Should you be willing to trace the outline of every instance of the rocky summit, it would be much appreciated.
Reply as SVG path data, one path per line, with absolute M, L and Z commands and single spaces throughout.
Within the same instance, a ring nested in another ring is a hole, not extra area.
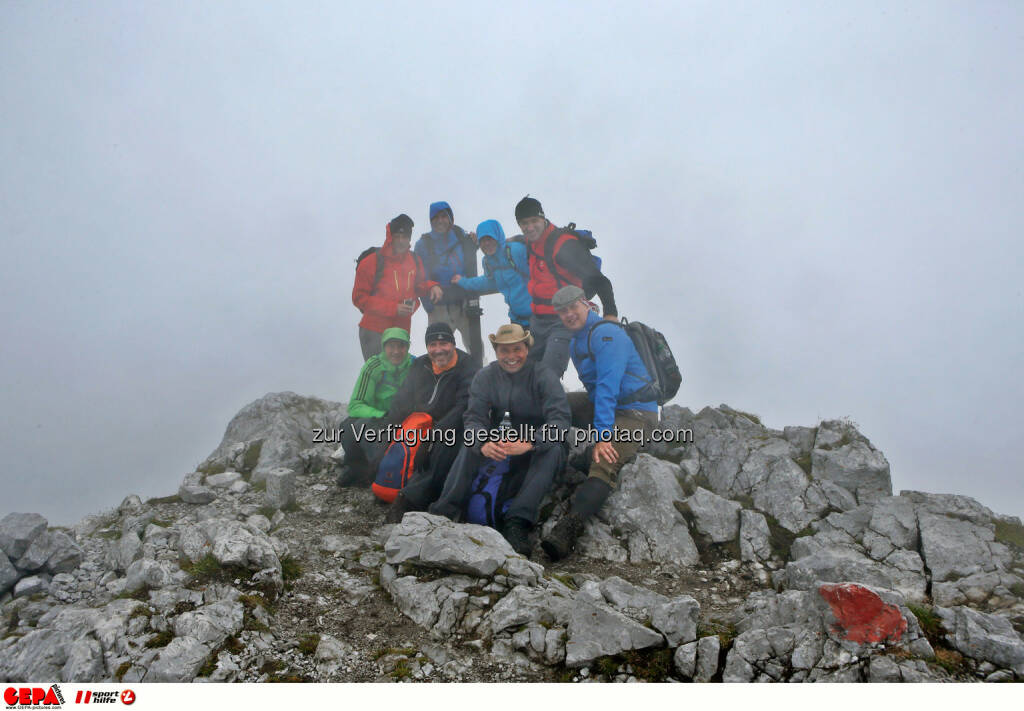
M 968 496 L 893 490 L 889 462 L 851 422 L 833 419 L 811 427 L 766 428 L 756 417 L 727 407 L 664 407 L 662 427 L 690 432 L 692 440 L 653 444 L 622 470 L 620 485 L 587 527 L 575 555 L 552 564 L 537 545 L 532 559 L 518 555 L 494 529 L 409 512 L 400 524 L 383 526 L 384 510 L 369 490 L 338 489 L 334 483 L 340 451 L 329 435 L 345 417 L 344 404 L 276 392 L 246 406 L 232 420 L 219 447 L 167 497 L 143 501 L 132 494 L 110 511 L 88 516 L 71 529 L 53 527 L 39 514 L 10 512 L 0 522 L 0 680 L 85 682 L 292 681 L 694 681 L 698 682 L 801 681 L 1004 681 L 1024 679 L 1024 528 L 1016 517 L 999 515 Z M 556 524 L 583 475 L 569 467 L 542 508 L 541 532 Z

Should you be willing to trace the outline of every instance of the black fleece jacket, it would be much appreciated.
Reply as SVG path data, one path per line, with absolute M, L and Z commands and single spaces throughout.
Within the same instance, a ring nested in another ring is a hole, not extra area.
M 415 359 L 403 384 L 395 394 L 385 418 L 387 423 L 400 424 L 411 412 L 427 412 L 434 418 L 434 428 L 462 430 L 463 418 L 468 402 L 470 383 L 477 371 L 469 355 L 457 348 L 458 360 L 455 367 L 438 375 L 434 374 L 432 364 L 428 354 Z

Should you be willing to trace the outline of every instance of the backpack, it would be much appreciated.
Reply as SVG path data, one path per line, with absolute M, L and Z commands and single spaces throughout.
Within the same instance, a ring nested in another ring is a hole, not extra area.
M 477 275 L 475 252 L 478 245 L 458 226 L 452 225 L 451 229 L 454 231 L 457 239 L 456 244 L 439 253 L 434 250 L 433 240 L 428 241 L 429 248 L 427 252 L 429 264 L 429 269 L 424 265 L 427 278 L 432 278 L 434 270 L 440 262 L 440 258 L 450 253 L 457 247 L 461 246 L 463 253 L 463 267 L 465 271 L 465 276 L 473 277 Z M 421 238 L 426 237 L 432 233 L 424 233 Z
M 422 437 L 433 426 L 433 418 L 428 413 L 414 412 L 405 418 L 377 466 L 377 475 L 370 488 L 378 498 L 391 504 L 413 475 L 418 451 L 422 443 Z M 413 440 L 410 444 L 406 438 Z
M 496 528 L 508 507 L 508 498 L 501 496 L 503 489 L 508 490 L 507 482 L 510 469 L 510 458 L 501 461 L 487 460 L 478 469 L 471 486 L 471 493 L 466 506 L 465 522 L 484 525 Z
M 664 405 L 676 395 L 682 380 L 681 373 L 665 337 L 662 333 L 640 322 L 635 321 L 631 322 L 624 316 L 619 323 L 604 320 L 594 325 L 587 337 L 587 353 L 585 358 L 592 358 L 593 354 L 590 341 L 596 328 L 605 323 L 616 325 L 624 329 L 629 336 L 641 359 L 648 373 L 653 379 L 646 379 L 648 384 L 617 404 L 627 404 L 631 402 L 654 400 L 660 405 Z
M 564 234 L 569 234 L 576 238 L 579 243 L 590 252 L 597 247 L 597 242 L 590 230 L 576 230 L 576 223 L 570 222 L 565 228 L 556 229 L 546 241 L 543 259 L 548 264 L 548 269 L 554 277 L 559 289 L 567 283 L 561 277 L 556 267 L 554 248 L 559 237 Z M 602 266 L 602 259 L 598 256 L 590 254 L 599 272 Z
M 485 274 L 489 275 L 498 270 L 502 270 L 513 269 L 525 282 L 529 282 L 529 272 L 522 272 L 516 266 L 512 254 L 510 243 L 515 242 L 526 243 L 520 234 L 506 240 L 505 249 L 505 253 L 509 266 L 503 266 L 493 267 L 490 271 L 487 267 L 488 263 L 486 256 L 483 261 Z
M 381 277 L 384 268 L 384 264 L 378 254 L 375 265 L 376 269 L 371 288 L 375 289 Z M 356 259 L 356 271 L 361 262 L 372 254 L 377 254 L 381 248 L 372 246 L 363 250 Z M 410 250 L 418 267 L 422 267 L 422 263 L 418 256 Z

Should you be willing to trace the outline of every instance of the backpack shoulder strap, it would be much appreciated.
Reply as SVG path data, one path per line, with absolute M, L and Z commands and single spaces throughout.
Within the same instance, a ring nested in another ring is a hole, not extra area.
M 558 270 L 559 268 L 555 260 L 562 244 L 566 241 L 563 237 L 567 237 L 571 239 L 577 239 L 571 230 L 576 226 L 572 222 L 565 228 L 556 228 L 547 239 L 544 246 L 544 254 L 543 259 L 547 264 L 549 270 L 554 277 L 559 288 L 563 287 L 567 282 L 561 276 Z
M 605 319 L 602 319 L 592 327 L 588 333 L 587 338 L 587 352 L 583 358 L 583 359 L 592 358 L 594 356 L 591 345 L 591 340 L 594 332 L 599 326 L 607 323 L 622 327 L 621 323 L 609 321 Z

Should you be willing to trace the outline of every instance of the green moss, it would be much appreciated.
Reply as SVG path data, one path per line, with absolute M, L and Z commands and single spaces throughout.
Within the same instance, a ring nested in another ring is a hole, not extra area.
M 147 584 L 133 591 L 124 591 L 115 597 L 115 599 L 132 599 L 144 602 L 148 601 L 149 598 L 150 588 Z
M 925 605 L 921 605 L 913 603 L 908 603 L 908 607 L 917 619 L 922 630 L 926 637 L 933 646 L 941 641 L 941 637 L 944 631 L 939 617 L 932 608 Z
M 258 440 L 249 446 L 245 453 L 242 465 L 242 469 L 244 473 L 249 473 L 254 469 L 258 462 L 262 451 L 263 440 Z
M 239 596 L 239 600 L 247 611 L 252 611 L 257 607 L 261 607 L 271 615 L 276 611 L 272 602 L 263 596 L 254 594 L 245 594 Z
M 673 650 L 666 648 L 659 649 L 632 650 L 624 653 L 625 660 L 633 667 L 634 675 L 641 679 L 652 682 L 660 682 L 665 680 L 672 671 Z
M 1024 551 L 1024 526 L 997 519 L 995 522 L 995 537 L 998 542 L 1014 547 L 1020 550 Z
M 173 609 L 172 614 L 176 616 L 195 610 L 197 607 L 195 603 L 187 600 L 181 600 L 176 603 Z
M 810 453 L 806 453 L 794 459 L 794 462 L 804 470 L 804 472 L 810 475 L 812 470 L 812 459 Z
M 312 656 L 316 651 L 320 643 L 320 635 L 316 634 L 307 634 L 300 642 L 298 646 L 298 650 L 305 655 Z
M 956 651 L 944 648 L 936 648 L 934 663 L 952 675 L 959 675 L 968 673 L 969 671 L 963 655 Z
M 303 574 L 303 569 L 298 559 L 291 555 L 287 555 L 281 558 L 282 572 L 283 579 L 286 583 L 299 579 Z
M 764 514 L 767 523 L 769 528 L 769 544 L 774 554 L 784 561 L 789 560 L 791 552 L 791 548 L 792 544 L 797 538 L 813 534 L 813 528 L 807 527 L 800 532 L 794 533 L 783 527 L 779 523 L 774 517 L 769 514 Z
M 198 466 L 195 471 L 203 474 L 207 476 L 223 473 L 228 470 L 222 462 L 213 462 L 211 463 L 205 463 Z
M 571 683 L 575 675 L 577 670 L 565 667 L 562 667 L 554 671 L 554 679 L 555 683 Z
M 171 495 L 171 496 L 151 498 L 146 501 L 146 505 L 175 504 L 182 502 L 178 495 Z
M 129 617 L 129 620 L 134 619 L 140 617 L 145 617 L 148 619 L 152 617 L 153 613 L 147 606 L 143 605 L 135 608 Z
M 114 675 L 116 681 L 120 682 L 126 673 L 131 669 L 132 665 L 132 661 L 126 661 L 119 666 Z
M 273 518 L 277 511 L 276 507 L 265 505 L 259 509 L 258 513 L 262 515 L 268 519 L 268 520 Z
M 174 639 L 174 632 L 168 629 L 157 633 L 145 643 L 145 648 L 160 648 L 165 647 Z
M 622 664 L 621 660 L 617 657 L 613 656 L 604 656 L 596 659 L 593 665 L 596 672 L 607 677 L 613 677 L 618 673 L 618 669 Z
M 698 625 L 697 635 L 698 639 L 705 636 L 713 635 L 718 636 L 720 644 L 720 649 L 724 651 L 730 648 L 737 634 L 736 628 L 732 623 L 714 618 L 710 618 L 705 624 Z
M 120 530 L 114 529 L 99 531 L 93 534 L 93 536 L 108 540 L 116 540 L 120 539 L 122 534 Z
M 572 575 L 567 573 L 551 572 L 546 576 L 552 579 L 556 580 L 573 590 L 578 589 L 578 585 L 574 581 Z
M 1010 584 L 1009 589 L 1014 595 L 1019 598 L 1024 599 L 1024 583 L 1020 582 Z

